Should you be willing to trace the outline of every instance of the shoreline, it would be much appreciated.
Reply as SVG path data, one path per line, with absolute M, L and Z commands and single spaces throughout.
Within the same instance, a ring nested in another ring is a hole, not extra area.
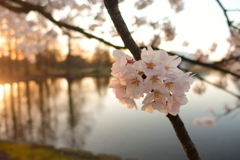
M 70 74 L 65 73 L 61 74 L 47 74 L 49 75 L 43 74 L 34 75 L 24 76 L 20 76 L 4 77 L 0 78 L 0 84 L 11 83 L 23 81 L 41 81 L 50 78 L 61 78 L 72 79 L 76 79 L 86 77 L 111 77 L 111 74 L 109 73 L 88 73 L 74 74 Z
M 69 149 L 56 149 L 52 146 L 36 144 L 18 143 L 11 142 L 5 141 L 0 141 L 0 159 L 9 160 L 137 160 L 139 159 L 131 158 L 127 158 L 125 159 L 120 157 L 120 156 L 108 154 L 93 154 L 92 152 L 83 150 L 77 150 L 77 151 Z

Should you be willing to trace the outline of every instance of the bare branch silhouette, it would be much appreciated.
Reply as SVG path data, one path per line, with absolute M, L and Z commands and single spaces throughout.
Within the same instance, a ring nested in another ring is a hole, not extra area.
M 10 2 L 7 0 L 0 0 L 0 5 L 7 8 L 12 11 L 18 13 L 27 13 L 31 11 L 36 11 L 55 24 L 59 27 L 64 27 L 83 34 L 84 35 L 88 38 L 92 38 L 104 43 L 105 44 L 109 46 L 113 47 L 117 49 L 126 49 L 126 47 L 118 46 L 111 43 L 101 38 L 87 32 L 83 29 L 79 27 L 73 26 L 63 22 L 55 20 L 50 13 L 46 12 L 44 9 L 44 7 L 40 6 L 34 5 L 25 1 L 17 0 L 11 1 L 18 5 L 22 6 L 20 7 L 16 7 L 6 2 Z
M 114 23 L 116 23 L 122 27 L 118 27 L 118 31 L 120 35 L 123 40 L 125 46 L 119 46 L 107 41 L 102 38 L 96 36 L 87 32 L 83 29 L 60 21 L 55 20 L 50 13 L 46 12 L 42 6 L 34 5 L 28 2 L 19 0 L 13 0 L 15 1 L 9 0 L 0 0 L 0 5 L 14 12 L 19 13 L 27 13 L 31 11 L 35 11 L 39 13 L 52 22 L 61 28 L 63 27 L 81 33 L 87 37 L 88 38 L 92 38 L 97 40 L 103 43 L 116 49 L 126 49 L 128 48 L 133 54 L 136 60 L 140 58 L 140 54 L 141 52 L 134 41 L 128 35 L 130 34 L 127 28 L 120 28 L 126 26 L 124 21 L 121 21 L 118 16 L 117 18 L 118 13 L 114 13 L 118 11 L 116 10 L 112 10 L 110 15 L 114 15 L 112 18 L 116 19 Z M 182 59 L 195 64 L 200 65 L 218 70 L 222 71 L 223 72 L 231 74 L 237 77 L 240 77 L 240 75 L 234 73 L 224 69 L 217 66 L 213 63 L 204 63 L 191 59 L 185 57 L 172 52 L 167 52 L 172 55 L 177 55 L 182 58 Z M 110 7 L 117 6 L 115 5 L 113 0 L 113 2 L 107 2 L 108 8 Z M 227 11 L 222 5 L 219 0 L 217 0 L 217 1 L 225 13 Z M 228 14 L 225 14 L 228 21 L 229 26 L 235 27 L 231 24 L 231 23 L 227 15 Z M 157 49 L 159 48 L 155 48 L 153 49 Z M 18 7 L 15 6 L 18 5 Z M 14 3 L 15 5 L 12 4 Z
M 228 59 L 224 59 L 221 61 L 213 63 L 214 65 L 218 64 L 225 63 L 232 60 L 239 60 L 240 58 L 240 56 L 235 56 L 237 57 L 233 57 Z
M 232 24 L 232 23 L 229 18 L 227 14 L 227 12 L 230 10 L 225 9 L 222 4 L 219 0 L 216 0 L 216 1 L 219 5 L 220 7 L 223 11 L 225 18 L 226 18 L 230 33 L 233 34 L 231 28 L 232 27 L 239 30 L 240 32 L 240 29 L 237 27 L 233 25 Z

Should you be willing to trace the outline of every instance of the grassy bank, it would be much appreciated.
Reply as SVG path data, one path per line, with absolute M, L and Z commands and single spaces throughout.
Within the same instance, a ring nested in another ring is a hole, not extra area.
M 76 151 L 65 149 L 56 149 L 50 146 L 34 144 L 18 144 L 7 142 L 0 142 L 0 156 L 4 157 L 4 160 L 138 160 L 136 159 L 123 159 L 119 156 L 103 154 L 95 155 L 93 153 L 81 150 Z

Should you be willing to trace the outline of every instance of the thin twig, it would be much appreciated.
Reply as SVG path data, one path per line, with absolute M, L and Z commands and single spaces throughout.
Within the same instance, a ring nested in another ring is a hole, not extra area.
M 228 59 L 224 59 L 218 62 L 213 63 L 214 65 L 219 64 L 225 63 L 232 60 L 239 60 L 240 58 L 240 56 L 235 56 L 237 57 L 233 57 Z
M 239 99 L 240 99 L 240 95 L 236 94 L 231 91 L 217 85 L 209 81 L 198 75 L 193 76 L 196 77 L 201 80 L 216 87 L 223 90 L 228 93 L 234 96 Z
M 229 29 L 230 33 L 233 35 L 231 28 L 232 23 L 229 19 L 228 14 L 227 16 L 227 11 L 223 6 L 219 0 L 216 0 L 216 1 L 219 5 L 220 7 L 223 11 L 225 18 L 226 18 Z

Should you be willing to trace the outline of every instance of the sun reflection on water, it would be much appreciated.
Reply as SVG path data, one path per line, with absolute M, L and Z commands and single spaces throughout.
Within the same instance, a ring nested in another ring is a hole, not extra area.
M 5 85 L 0 85 L 0 101 L 2 101 L 4 96 L 4 94 L 8 94 L 10 89 L 10 84 L 3 84 Z
M 0 86 L 0 102 L 3 98 L 4 87 L 1 85 Z

